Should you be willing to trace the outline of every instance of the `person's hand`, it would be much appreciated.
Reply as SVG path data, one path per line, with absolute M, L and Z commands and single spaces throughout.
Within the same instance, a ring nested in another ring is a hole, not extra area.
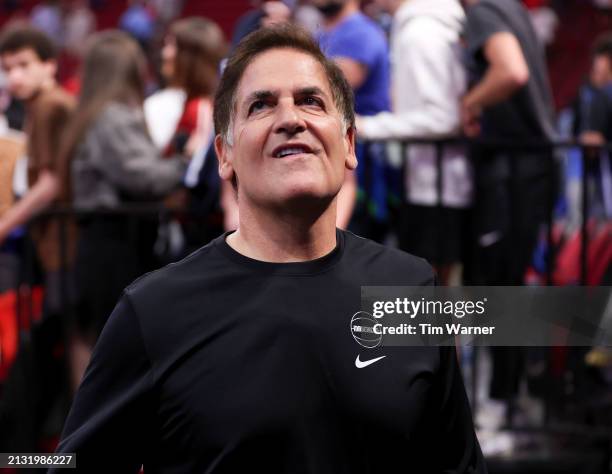
M 264 18 L 262 20 L 262 26 L 269 27 L 276 24 L 285 22 L 289 21 L 291 15 L 291 11 L 287 5 L 280 1 L 269 1 L 271 2 L 266 2 L 261 6 L 265 14 Z
M 470 138 L 473 138 L 479 135 L 481 131 L 480 120 L 483 111 L 478 107 L 471 105 L 466 97 L 464 97 L 461 106 L 461 119 L 463 131 L 466 136 Z
M 585 131 L 580 135 L 578 140 L 580 144 L 584 146 L 584 156 L 589 159 L 597 159 L 599 155 L 600 151 L 600 147 L 605 144 L 605 138 L 600 132 L 594 131 Z
M 579 136 L 579 141 L 582 145 L 594 147 L 598 147 L 602 146 L 605 142 L 605 138 L 600 132 L 594 131 L 585 131 Z

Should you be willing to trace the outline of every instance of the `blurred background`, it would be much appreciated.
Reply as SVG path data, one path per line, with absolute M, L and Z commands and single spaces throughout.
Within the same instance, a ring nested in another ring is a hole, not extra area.
M 213 97 L 225 60 L 237 43 L 253 30 L 288 21 L 307 29 L 343 70 L 356 95 L 359 168 L 347 176 L 339 200 L 338 226 L 426 258 L 434 266 L 442 285 L 610 285 L 612 281 L 612 173 L 609 153 L 612 139 L 612 0 L 302 0 L 270 1 L 240 0 L 60 0 L 54 1 L 2 0 L 0 8 L 0 452 L 52 452 L 97 337 L 123 288 L 141 274 L 179 259 L 238 225 L 238 210 L 231 184 L 220 182 L 214 150 Z M 481 446 L 492 473 L 612 473 L 612 352 L 610 348 L 461 348 L 459 356 Z

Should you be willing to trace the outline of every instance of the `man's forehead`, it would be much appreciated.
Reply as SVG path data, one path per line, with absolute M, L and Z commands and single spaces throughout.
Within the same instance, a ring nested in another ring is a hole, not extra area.
M 38 56 L 36 52 L 33 48 L 29 47 L 25 47 L 14 51 L 7 51 L 1 54 L 2 61 L 16 61 L 31 60 L 43 62 Z
M 275 95 L 279 95 L 285 92 L 296 93 L 307 90 L 318 90 L 330 100 L 332 96 L 330 84 L 323 65 L 315 58 L 306 52 L 287 48 L 279 48 L 266 51 L 256 56 L 245 69 L 243 73 L 237 88 L 236 98 L 238 103 L 259 91 L 271 92 Z

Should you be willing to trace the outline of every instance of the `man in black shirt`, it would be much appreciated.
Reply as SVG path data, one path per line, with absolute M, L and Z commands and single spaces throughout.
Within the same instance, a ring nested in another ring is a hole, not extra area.
M 221 176 L 235 184 L 239 202 L 240 228 L 223 235 L 184 260 L 139 279 L 126 290 L 103 331 L 67 421 L 59 452 L 76 452 L 77 467 L 84 472 L 137 472 L 142 464 L 146 473 L 237 473 L 257 471 L 273 473 L 486 473 L 453 348 L 380 347 L 367 350 L 357 344 L 349 330 L 350 317 L 360 310 L 360 285 L 432 285 L 434 277 L 427 262 L 336 229 L 336 199 L 346 170 L 355 168 L 353 100 L 346 80 L 304 32 L 287 26 L 257 31 L 239 45 L 227 64 L 215 101 L 216 146 Z
M 462 112 L 465 133 L 469 136 L 501 141 L 500 147 L 473 148 L 475 171 L 475 200 L 474 213 L 476 252 L 476 264 L 466 270 L 467 281 L 471 284 L 492 285 L 523 285 L 525 272 L 531 260 L 540 226 L 546 222 L 553 199 L 553 170 L 552 151 L 545 148 L 555 137 L 553 106 L 543 51 L 524 6 L 518 0 L 467 0 L 468 5 L 465 35 L 469 64 L 475 82 L 463 99 Z M 490 396 L 506 400 L 518 394 L 522 351 L 505 348 L 494 348 L 493 353 L 494 365 Z M 532 142 L 544 144 L 544 148 L 526 148 Z M 526 147 L 522 149 L 508 147 L 508 143 Z
M 591 62 L 591 67 L 588 79 L 580 88 L 572 107 L 574 115 L 573 128 L 574 135 L 585 145 L 600 146 L 606 142 L 612 140 L 612 35 L 606 33 L 598 38 L 593 47 Z
M 469 65 L 475 82 L 463 99 L 462 112 L 465 134 L 518 145 L 536 142 L 545 143 L 555 139 L 555 131 L 552 99 L 543 52 L 524 7 L 517 0 L 466 0 L 469 5 L 465 33 Z M 522 284 L 525 271 L 531 259 L 539 225 L 547 220 L 547 207 L 551 200 L 551 152 L 540 149 L 506 148 L 502 145 L 496 148 L 475 149 L 476 189 L 475 201 L 479 265 L 472 273 L 470 280 L 473 284 Z

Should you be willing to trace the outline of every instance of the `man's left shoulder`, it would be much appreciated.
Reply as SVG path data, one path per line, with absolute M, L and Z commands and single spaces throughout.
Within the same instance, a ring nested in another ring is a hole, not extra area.
M 406 285 L 411 286 L 430 285 L 435 282 L 434 270 L 425 259 L 393 247 L 381 244 L 354 234 L 348 231 L 344 231 L 348 253 L 353 261 L 363 263 L 369 273 L 379 272 L 385 275 L 388 284 Z

